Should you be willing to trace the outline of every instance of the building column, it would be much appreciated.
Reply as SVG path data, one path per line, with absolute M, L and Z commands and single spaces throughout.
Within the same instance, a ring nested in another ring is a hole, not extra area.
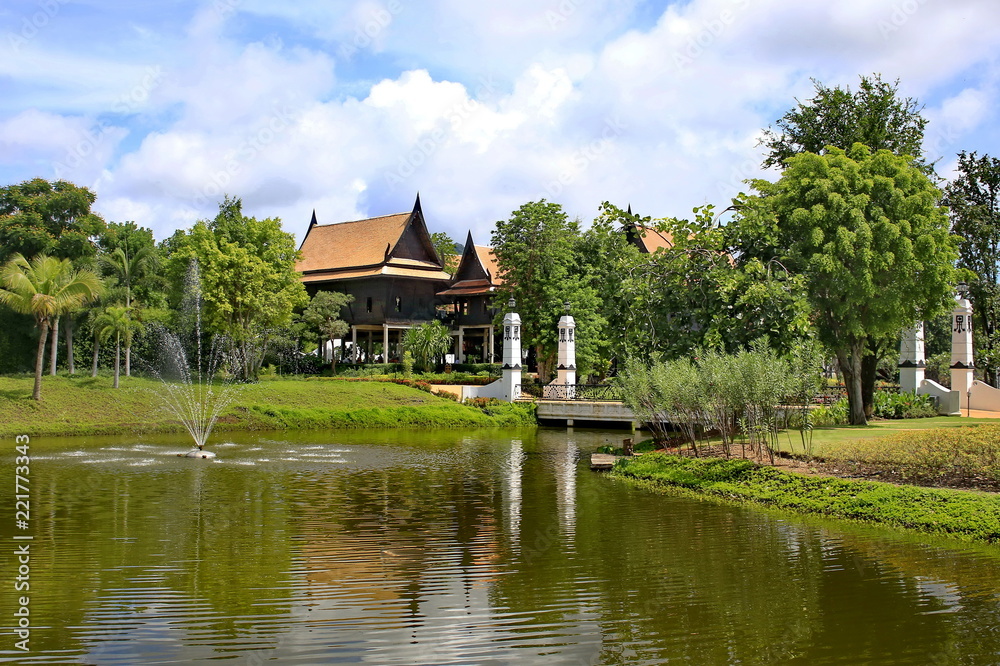
M 964 294 L 960 294 L 952 314 L 952 341 L 951 364 L 951 389 L 965 396 L 971 390 L 974 370 L 972 324 L 972 310 L 970 302 L 965 298 Z
M 924 340 L 924 324 L 921 320 L 913 327 L 904 329 L 900 350 L 899 370 L 900 376 L 900 393 L 915 393 L 923 381 L 926 366 Z
M 464 342 L 464 326 L 459 326 L 458 333 L 458 363 L 465 363 Z
M 509 306 L 511 311 L 506 314 L 503 321 L 504 330 L 502 380 L 506 399 L 512 402 L 520 397 L 521 369 L 521 338 L 520 334 L 521 322 L 519 315 L 513 311 L 516 306 L 514 299 L 510 299 Z
M 494 363 L 494 347 L 495 341 L 494 334 L 493 325 L 491 324 L 488 329 L 488 346 L 486 352 L 486 357 L 485 362 L 490 363 Z
M 558 333 L 557 378 L 555 383 L 566 387 L 566 398 L 571 399 L 575 398 L 575 390 L 568 387 L 576 385 L 575 344 L 575 322 L 573 317 L 568 314 L 568 302 L 567 305 L 567 314 L 560 318 L 558 325 Z
M 352 333 L 352 357 L 353 363 L 357 364 L 359 359 L 358 358 L 357 331 L 357 327 L 353 325 L 351 326 Z
M 390 358 L 389 349 L 389 329 L 388 324 L 383 323 L 383 362 L 388 363 Z

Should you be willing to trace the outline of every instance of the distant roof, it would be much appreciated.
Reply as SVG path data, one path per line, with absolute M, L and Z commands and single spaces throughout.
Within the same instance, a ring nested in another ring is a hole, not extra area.
M 495 256 L 491 247 L 474 245 L 470 231 L 461 260 L 454 276 L 454 281 L 449 289 L 438 293 L 439 296 L 458 296 L 487 294 L 494 291 L 495 287 L 502 284 Z
M 636 223 L 634 223 L 627 231 L 627 235 L 632 242 L 638 247 L 640 251 L 651 254 L 658 249 L 670 249 L 674 244 L 670 233 L 643 226 Z
M 386 275 L 446 282 L 450 280 L 432 243 L 424 221 L 418 196 L 412 212 L 319 226 L 314 212 L 308 231 L 300 247 L 302 257 L 295 269 L 303 273 L 302 282 L 310 283 Z
M 375 265 L 383 263 L 387 254 L 403 233 L 411 213 L 402 213 L 366 219 L 327 225 L 311 226 L 301 246 L 302 258 L 295 268 L 303 273 L 315 270 L 333 270 Z

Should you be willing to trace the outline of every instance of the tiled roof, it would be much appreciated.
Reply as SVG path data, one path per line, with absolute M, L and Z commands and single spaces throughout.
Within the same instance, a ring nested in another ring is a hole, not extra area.
M 651 254 L 658 249 L 668 249 L 674 246 L 671 233 L 659 231 L 655 229 L 635 224 L 636 235 L 639 240 L 642 247 L 640 248 Z
M 387 252 L 397 243 L 412 213 L 401 213 L 363 220 L 335 224 L 310 226 L 300 249 L 303 258 L 296 264 L 296 270 L 301 272 L 334 270 L 379 265 L 385 261 Z
M 499 276 L 499 271 L 495 255 L 491 247 L 475 245 L 475 249 L 476 253 L 483 267 L 488 271 L 494 285 L 500 285 L 502 281 Z

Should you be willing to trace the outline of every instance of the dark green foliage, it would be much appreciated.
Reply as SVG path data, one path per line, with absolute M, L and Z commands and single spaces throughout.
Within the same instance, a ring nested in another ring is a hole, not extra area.
M 75 261 L 92 258 L 97 252 L 92 240 L 104 231 L 105 221 L 90 209 L 97 196 L 88 189 L 65 181 L 48 182 L 40 177 L 15 185 L 0 187 L 0 263 L 4 263 L 17 252 L 29 259 L 40 253 Z
M 973 304 L 974 330 L 977 367 L 982 369 L 986 383 L 996 387 L 1000 370 L 1000 158 L 963 152 L 959 154 L 958 177 L 946 187 L 945 204 L 949 207 L 954 232 L 961 237 L 959 267 L 970 270 L 969 295 Z
M 853 93 L 849 87 L 830 88 L 813 79 L 816 95 L 805 102 L 800 102 L 777 121 L 777 130 L 767 129 L 761 142 L 768 150 L 763 167 L 785 166 L 790 157 L 805 152 L 822 153 L 828 145 L 847 150 L 855 143 L 862 143 L 874 151 L 885 149 L 895 154 L 919 158 L 922 152 L 922 140 L 927 121 L 920 113 L 922 106 L 912 98 L 899 98 L 898 93 L 899 80 L 888 84 L 877 73 L 870 78 L 862 75 L 858 90 Z
M 874 397 L 874 417 L 888 419 L 903 419 L 932 417 L 938 414 L 932 398 L 928 395 L 918 395 L 911 393 L 894 393 L 886 391 L 876 391 Z
M 754 503 L 797 512 L 818 514 L 953 536 L 961 539 L 994 542 L 1000 540 L 1000 497 L 968 492 L 892 485 L 884 483 L 795 474 L 743 460 L 699 459 L 653 453 L 638 458 L 618 460 L 612 474 L 618 477 L 648 482 L 655 488 L 677 487 L 727 500 Z

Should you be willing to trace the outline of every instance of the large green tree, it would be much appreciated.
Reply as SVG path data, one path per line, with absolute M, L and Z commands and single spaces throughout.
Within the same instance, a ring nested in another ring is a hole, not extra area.
M 669 359 L 689 356 L 695 348 L 718 349 L 734 352 L 763 337 L 777 350 L 788 351 L 801 339 L 810 335 L 809 310 L 801 277 L 792 274 L 776 261 L 763 262 L 754 258 L 734 258 L 730 245 L 730 227 L 719 225 L 712 205 L 695 209 L 694 219 L 625 220 L 626 224 L 635 223 L 671 236 L 673 243 L 650 254 L 626 251 L 609 254 L 620 258 L 615 265 L 604 267 L 601 280 L 606 285 L 613 285 L 617 293 L 601 297 L 611 299 L 615 324 L 612 329 L 620 332 L 615 341 L 618 359 L 634 356 L 646 358 L 658 353 Z
M 578 221 L 570 221 L 560 205 L 543 200 L 524 204 L 507 219 L 498 221 L 492 234 L 492 244 L 502 282 L 497 291 L 497 302 L 505 303 L 511 298 L 515 298 L 522 323 L 522 343 L 525 348 L 533 347 L 540 381 L 547 382 L 553 371 L 557 349 L 557 322 L 566 312 L 564 304 L 568 302 L 577 326 L 577 359 L 578 375 L 582 377 L 594 372 L 607 345 L 606 323 L 601 315 L 598 295 L 588 281 L 582 278 L 575 249 L 580 234 Z M 504 308 L 497 316 L 502 319 Z
M 234 364 L 244 381 L 257 376 L 270 332 L 291 322 L 293 310 L 306 304 L 308 298 L 294 266 L 298 256 L 294 236 L 282 230 L 280 220 L 273 218 L 260 220 L 243 215 L 241 200 L 226 197 L 216 217 L 210 221 L 198 221 L 189 231 L 179 231 L 163 245 L 168 255 L 167 270 L 175 287 L 173 301 L 178 304 L 183 297 L 184 278 L 192 258 L 198 261 L 201 292 L 205 307 L 205 322 L 211 332 L 222 334 L 230 341 Z
M 805 153 L 789 158 L 781 178 L 775 183 L 755 179 L 751 184 L 760 195 L 744 200 L 741 216 L 762 229 L 784 253 L 777 257 L 789 269 L 804 276 L 819 338 L 836 354 L 847 384 L 851 424 L 867 423 L 862 394 L 862 361 L 871 340 L 893 339 L 903 327 L 935 315 L 949 304 L 957 256 L 958 238 L 950 233 L 946 211 L 940 204 L 941 192 L 910 159 L 884 150 L 874 153 L 860 143 L 846 152 L 831 145 L 823 155 Z
M 856 143 L 864 144 L 874 152 L 885 149 L 899 156 L 906 156 L 933 178 L 933 165 L 927 165 L 922 159 L 922 142 L 927 121 L 921 114 L 922 106 L 917 100 L 899 95 L 899 80 L 890 83 L 883 81 L 879 74 L 870 77 L 862 76 L 857 90 L 852 91 L 850 87 L 829 87 L 814 80 L 815 96 L 791 109 L 777 123 L 777 129 L 767 128 L 761 142 L 768 150 L 763 165 L 784 167 L 790 157 L 805 152 L 823 154 L 829 145 L 847 151 Z M 898 340 L 890 336 L 885 338 L 869 338 L 867 351 L 862 363 L 862 389 L 866 412 L 870 415 L 874 406 L 874 390 L 877 368 L 883 356 L 896 350 Z M 751 253 L 767 262 L 774 256 L 767 244 L 758 239 L 740 247 L 742 253 Z
M 0 302 L 18 313 L 31 316 L 35 320 L 39 333 L 36 355 L 33 397 L 36 401 L 41 399 L 41 379 L 44 360 L 45 341 L 53 321 L 63 314 L 97 298 L 101 290 L 101 283 L 97 275 L 87 270 L 75 270 L 69 260 L 50 257 L 43 254 L 36 255 L 30 262 L 19 254 L 15 254 L 4 266 L 0 274 Z
M 983 369 L 985 382 L 997 387 L 1000 364 L 1000 158 L 963 152 L 959 156 L 957 177 L 946 187 L 945 203 L 950 210 L 954 232 L 961 237 L 959 266 L 971 271 L 974 275 L 969 284 L 974 310 L 973 316 L 978 325 L 974 329 L 977 365 Z
M 862 76 L 857 91 L 852 91 L 850 87 L 829 87 L 814 79 L 815 96 L 799 103 L 776 122 L 777 127 L 765 129 L 761 143 L 768 150 L 762 165 L 766 168 L 773 166 L 784 167 L 792 156 L 806 152 L 822 154 L 828 145 L 846 150 L 859 142 L 876 151 L 884 149 L 898 155 L 908 155 L 919 160 L 926 119 L 921 115 L 922 105 L 913 98 L 899 96 L 899 80 L 891 83 L 884 82 L 877 73 L 870 77 Z
M 97 250 L 94 241 L 105 229 L 104 220 L 91 210 L 97 196 L 88 189 L 63 180 L 51 182 L 40 177 L 14 185 L 0 187 L 0 263 L 5 262 L 18 253 L 29 259 L 39 254 L 71 260 L 76 268 L 94 269 L 92 263 Z M 7 353 L 0 354 L 0 368 L 11 370 L 16 368 L 12 361 L 26 353 L 31 344 L 29 319 L 25 317 L 23 322 L 15 320 L 0 330 L 0 349 Z M 73 311 L 64 312 L 68 363 L 72 372 Z M 59 318 L 52 321 L 52 360 L 57 356 Z

